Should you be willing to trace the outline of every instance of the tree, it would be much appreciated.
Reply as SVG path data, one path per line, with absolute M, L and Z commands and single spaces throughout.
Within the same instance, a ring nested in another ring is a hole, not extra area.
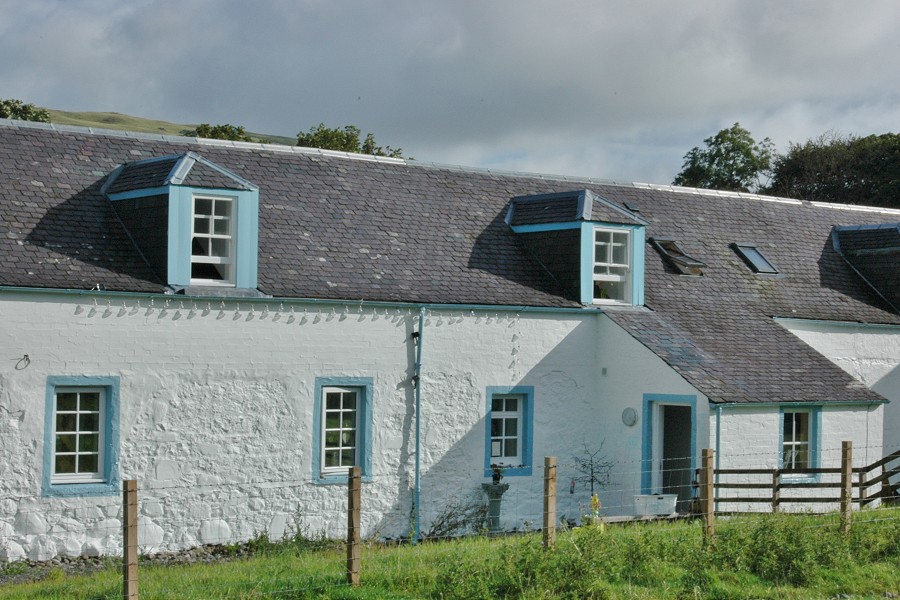
M 801 199 L 852 204 L 862 204 L 885 207 L 900 207 L 900 135 L 892 133 L 862 137 L 849 136 L 843 137 L 833 132 L 829 132 L 801 144 L 790 144 L 788 152 L 777 157 L 774 162 L 771 182 L 763 191 L 770 194 Z
M 297 145 L 305 147 L 327 149 L 353 153 L 358 153 L 402 158 L 402 148 L 383 147 L 377 145 L 373 134 L 367 134 L 364 141 L 360 141 L 361 130 L 357 126 L 349 125 L 339 128 L 328 128 L 323 122 L 317 126 L 310 128 L 308 132 L 299 132 L 297 138 Z
M 47 110 L 29 103 L 25 103 L 20 100 L 14 99 L 0 99 L 0 118 L 40 122 L 50 122 L 50 116 Z
M 757 143 L 748 131 L 736 123 L 732 127 L 720 130 L 716 135 L 704 140 L 705 148 L 695 147 L 685 155 L 682 170 L 673 181 L 673 185 L 745 192 L 760 188 L 760 178 L 766 175 L 769 171 L 773 155 L 773 144 L 768 137 Z
M 253 142 L 255 140 L 246 133 L 243 126 L 235 126 L 228 124 L 211 125 L 206 123 L 202 123 L 193 130 L 183 130 L 180 135 L 191 137 L 199 137 L 203 138 Z

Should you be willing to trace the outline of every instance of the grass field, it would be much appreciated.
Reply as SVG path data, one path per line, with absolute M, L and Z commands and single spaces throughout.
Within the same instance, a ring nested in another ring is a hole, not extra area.
M 554 551 L 542 550 L 540 533 L 491 538 L 483 536 L 411 546 L 368 545 L 362 553 L 362 586 L 350 589 L 344 581 L 344 553 L 341 546 L 297 537 L 276 545 L 257 539 L 252 557 L 190 566 L 140 566 L 140 598 L 188 599 L 211 598 L 437 598 L 457 599 L 496 598 L 718 598 L 834 598 L 843 595 L 855 598 L 900 597 L 900 509 L 876 509 L 856 514 L 850 538 L 840 535 L 837 516 L 770 515 L 719 520 L 715 544 L 705 545 L 699 522 L 644 524 L 601 528 L 587 527 L 561 533 Z M 115 565 L 89 576 L 67 576 L 58 570 L 43 581 L 0 587 L 0 597 L 14 599 L 37 598 L 121 598 L 121 571 Z
M 161 134 L 178 136 L 183 131 L 195 129 L 196 124 L 180 124 L 163 121 L 147 119 L 113 112 L 70 112 L 48 109 L 51 122 L 57 124 L 130 131 L 137 132 Z M 255 140 L 263 142 L 287 145 L 295 145 L 297 141 L 296 137 L 292 137 L 262 134 L 247 132 Z

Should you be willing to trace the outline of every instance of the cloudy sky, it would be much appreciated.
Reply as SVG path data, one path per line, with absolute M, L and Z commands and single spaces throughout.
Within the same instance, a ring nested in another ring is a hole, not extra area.
M 0 98 L 17 98 L 54 109 L 74 111 L 112 111 L 182 123 L 228 123 L 244 125 L 250 131 L 291 136 L 323 121 L 330 126 L 353 124 L 419 160 L 484 167 L 668 184 L 680 169 L 685 152 L 719 130 L 738 121 L 758 139 L 769 136 L 780 149 L 826 132 L 863 134 L 900 132 L 900 2 L 827 0 L 554 1 L 522 0 L 215 0 L 0 0 Z

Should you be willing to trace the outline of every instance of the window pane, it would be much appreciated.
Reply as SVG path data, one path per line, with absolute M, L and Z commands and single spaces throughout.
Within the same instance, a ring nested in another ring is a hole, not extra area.
M 76 431 L 77 419 L 75 414 L 58 414 L 56 418 L 56 432 L 72 432 Z
M 341 452 L 341 466 L 353 466 L 356 464 L 355 457 L 355 449 L 347 449 L 342 451 Z
M 333 410 L 340 409 L 341 405 L 341 394 L 336 392 L 330 392 L 326 394 L 326 408 L 329 410 Z
M 70 474 L 75 473 L 75 456 L 71 455 L 65 455 L 63 456 L 57 455 L 55 461 L 55 472 L 58 474 Z
M 627 264 L 627 246 L 623 243 L 618 243 L 613 246 L 613 258 L 612 262 L 618 264 Z
M 76 452 L 76 435 L 72 434 L 67 435 L 56 435 L 56 452 Z
M 600 299 L 625 300 L 625 290 L 626 288 L 624 282 L 616 281 L 594 281 L 594 298 Z
M 795 430 L 796 434 L 795 441 L 809 441 L 809 436 L 808 419 L 809 415 L 808 413 L 795 413 Z
M 506 398 L 506 412 L 516 412 L 518 409 L 518 398 Z
M 794 451 L 795 457 L 795 468 L 801 469 L 805 469 L 809 467 L 808 456 L 808 446 L 803 445 L 795 447 Z
M 505 448 L 504 457 L 514 457 L 518 454 L 517 445 L 518 440 L 514 439 L 507 439 L 505 442 Z
M 518 436 L 518 429 L 517 425 L 519 420 L 515 418 L 509 418 L 505 420 L 505 436 Z
M 99 434 L 89 434 L 80 436 L 79 443 L 79 452 L 97 452 L 99 449 Z
M 491 410 L 495 412 L 502 411 L 504 406 L 503 402 L 503 398 L 492 398 L 492 405 Z
M 502 419 L 491 419 L 491 437 L 498 437 L 502 435 Z
M 325 425 L 326 429 L 336 429 L 340 427 L 340 412 L 327 412 L 326 415 Z
M 501 457 L 501 452 L 502 444 L 499 440 L 491 442 L 491 457 Z
M 227 200 L 216 200 L 215 203 L 215 216 L 229 216 L 230 212 L 231 202 Z
M 339 447 L 340 432 L 336 431 L 329 431 L 325 433 L 325 444 L 326 448 L 334 448 Z
M 209 256 L 209 245 L 210 241 L 208 238 L 198 237 L 194 237 L 192 240 L 192 256 Z
M 220 235 L 225 235 L 228 233 L 229 223 L 229 219 L 216 219 L 214 222 L 214 233 Z
M 325 452 L 325 467 L 334 467 L 339 466 L 339 451 L 335 450 L 329 450 Z
M 99 431 L 99 414 L 97 413 L 79 414 L 79 431 L 88 432 L 92 432 Z
M 201 217 L 194 219 L 194 232 L 198 234 L 209 234 L 209 222 L 208 218 Z
M 98 457 L 95 453 L 90 455 L 78 455 L 78 473 L 94 473 L 98 471 Z
M 355 410 L 356 406 L 356 393 L 345 393 L 343 400 L 343 408 L 346 410 Z
M 77 410 L 77 393 L 57 393 L 57 411 L 72 411 Z
M 211 254 L 209 255 L 216 257 L 229 257 L 229 244 L 230 240 L 225 239 L 214 238 L 210 240 L 212 243 Z
M 95 392 L 87 392 L 81 394 L 81 398 L 80 411 L 99 411 L 99 393 Z
M 355 432 L 351 431 L 345 431 L 342 435 L 342 445 L 346 447 L 355 447 Z
M 356 411 L 350 412 L 344 412 L 341 427 L 345 429 L 355 429 L 356 425 Z
M 794 413 L 784 413 L 783 424 L 783 433 L 785 442 L 793 442 L 793 431 Z
M 212 200 L 210 199 L 197 198 L 195 201 L 195 214 L 202 215 L 212 215 Z

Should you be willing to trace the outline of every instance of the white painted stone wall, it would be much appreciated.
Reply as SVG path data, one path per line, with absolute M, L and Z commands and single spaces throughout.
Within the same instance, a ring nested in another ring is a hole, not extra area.
M 59 375 L 120 376 L 120 478 L 140 481 L 140 545 L 148 552 L 244 540 L 265 531 L 274 539 L 300 529 L 310 535 L 341 536 L 345 529 L 346 490 L 344 486 L 312 483 L 313 405 L 316 377 L 370 377 L 374 380 L 373 477 L 364 487 L 363 527 L 367 536 L 400 536 L 409 532 L 414 470 L 414 347 L 409 338 L 419 319 L 415 309 L 270 302 L 266 305 L 232 301 L 208 303 L 193 300 L 4 292 L 1 301 L 0 340 L 8 358 L 0 367 L 0 560 L 121 552 L 120 497 L 41 498 L 46 378 Z M 452 498 L 481 497 L 488 386 L 534 386 L 534 469 L 531 477 L 509 477 L 501 521 L 505 528 L 540 527 L 543 456 L 558 456 L 562 493 L 572 475 L 571 455 L 603 442 L 610 459 L 626 465 L 604 503 L 608 513 L 630 513 L 631 493 L 639 481 L 640 425 L 628 429 L 619 418 L 626 405 L 639 409 L 643 392 L 633 382 L 669 393 L 689 388 L 676 374 L 607 319 L 593 314 L 430 311 L 422 336 L 422 531 Z M 561 494 L 559 512 L 577 517 L 590 500 L 584 488 Z M 15 360 L 28 354 L 28 365 Z
M 711 409 L 709 420 L 712 447 L 717 450 L 716 467 L 724 469 L 778 469 L 781 450 L 781 419 L 779 406 L 763 406 L 729 405 Z M 849 439 L 853 444 L 853 467 L 861 467 L 881 459 L 883 405 L 875 404 L 864 406 L 824 406 L 820 408 L 819 468 L 839 468 L 841 463 L 842 442 Z M 838 497 L 838 488 L 817 490 L 790 489 L 782 491 L 782 510 L 807 510 L 824 511 L 837 509 L 837 504 L 805 504 L 788 502 L 791 496 Z M 764 503 L 721 502 L 717 510 L 730 511 L 769 511 L 771 505 Z M 737 483 L 772 483 L 771 475 L 722 475 L 719 481 Z M 772 497 L 769 490 L 738 490 L 720 489 L 719 497 Z M 815 479 L 820 482 L 840 482 L 840 475 L 822 474 Z M 716 444 L 717 432 L 722 442 Z
M 362 522 L 365 536 L 394 537 L 409 534 L 415 461 L 413 376 L 416 351 L 410 335 L 418 325 L 418 309 L 308 303 L 204 302 L 174 298 L 13 292 L 0 295 L 0 343 L 6 359 L 0 362 L 0 547 L 0 560 L 42 559 L 61 554 L 113 554 L 121 551 L 120 495 L 89 498 L 41 498 L 46 378 L 59 375 L 120 376 L 120 478 L 139 480 L 140 543 L 144 552 L 179 549 L 197 544 L 241 542 L 265 531 L 273 540 L 298 530 L 310 535 L 342 536 L 346 526 L 346 486 L 313 483 L 313 408 L 316 377 L 367 377 L 373 380 L 372 482 L 364 484 Z M 504 529 L 541 527 L 543 457 L 556 456 L 559 463 L 558 513 L 578 521 L 589 505 L 590 493 L 585 485 L 568 486 L 575 474 L 572 456 L 603 445 L 605 459 L 615 463 L 611 487 L 599 491 L 606 515 L 632 514 L 641 479 L 642 407 L 644 393 L 697 395 L 697 450 L 705 446 L 713 422 L 705 397 L 609 319 L 593 312 L 430 310 L 423 332 L 421 494 L 423 532 L 449 502 L 475 497 L 483 501 L 486 394 L 489 386 L 534 386 L 534 463 L 532 476 L 507 477 L 501 520 Z M 641 417 L 631 428 L 620 419 L 624 408 L 634 408 Z
M 779 323 L 844 370 L 853 377 L 890 401 L 884 410 L 883 449 L 886 454 L 900 449 L 900 326 L 882 325 L 873 325 L 858 323 L 812 321 L 793 319 L 778 319 Z

